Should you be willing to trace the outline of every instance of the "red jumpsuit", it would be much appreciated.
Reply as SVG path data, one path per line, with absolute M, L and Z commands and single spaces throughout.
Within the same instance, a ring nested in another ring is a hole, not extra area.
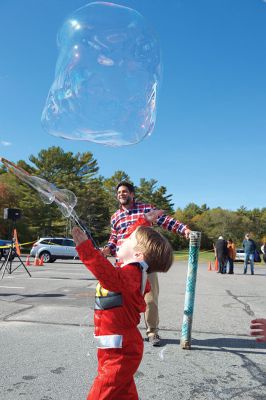
M 94 319 L 95 329 L 95 337 L 98 348 L 98 374 L 88 395 L 87 400 L 137 400 L 138 396 L 133 376 L 137 370 L 142 358 L 143 352 L 143 339 L 137 327 L 140 321 L 140 313 L 144 312 L 146 307 L 144 296 L 150 289 L 149 283 L 145 283 L 145 291 L 141 294 L 142 278 L 142 267 L 137 263 L 125 265 L 121 268 L 115 268 L 107 259 L 103 257 L 100 251 L 95 249 L 89 240 L 76 247 L 80 258 L 85 265 L 95 276 L 99 281 L 96 290 Z

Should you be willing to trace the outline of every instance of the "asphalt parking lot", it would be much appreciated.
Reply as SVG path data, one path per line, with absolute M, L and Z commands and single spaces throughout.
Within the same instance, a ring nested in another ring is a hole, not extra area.
M 221 275 L 209 270 L 206 264 L 199 264 L 198 272 L 192 334 L 192 350 L 182 350 L 180 346 L 180 329 L 182 324 L 187 267 L 187 262 L 176 262 L 168 273 L 160 276 L 160 321 L 162 344 L 160 348 L 151 347 L 146 341 L 144 357 L 136 376 L 136 382 L 141 400 L 155 399 L 212 400 L 217 399 L 266 400 L 266 344 L 258 344 L 249 335 L 249 322 L 254 317 L 266 317 L 266 269 L 264 264 L 255 266 L 255 275 L 243 275 L 243 267 L 241 263 L 235 264 L 235 275 Z M 21 265 L 13 274 L 5 274 L 0 283 L 1 374 L 0 379 L 0 398 L 4 400 L 60 400 L 84 400 L 96 372 L 97 365 L 95 347 L 93 341 L 93 314 L 95 279 L 79 261 L 57 262 L 39 267 L 29 266 L 30 278 Z M 144 338 L 145 327 L 143 319 L 140 326 Z

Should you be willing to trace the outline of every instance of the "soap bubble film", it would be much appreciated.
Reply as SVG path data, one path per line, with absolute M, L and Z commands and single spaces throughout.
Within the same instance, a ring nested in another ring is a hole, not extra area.
M 0 156 L 0 162 L 3 163 L 6 168 L 18 178 L 25 183 L 30 186 L 37 191 L 42 201 L 46 204 L 52 204 L 53 202 L 57 205 L 63 216 L 69 218 L 76 224 L 86 233 L 88 237 L 92 242 L 95 248 L 98 248 L 96 243 L 91 235 L 89 228 L 78 218 L 77 214 L 74 209 L 77 203 L 77 198 L 75 194 L 71 191 L 67 189 L 59 189 L 53 184 L 39 177 L 33 176 L 23 169 L 12 162 Z
M 77 218 L 74 209 L 77 203 L 77 199 L 75 194 L 71 191 L 67 189 L 59 189 L 53 184 L 42 178 L 35 176 L 31 175 L 26 171 L 19 167 L 13 163 L 6 159 L 1 157 L 0 160 L 6 167 L 13 174 L 22 181 L 37 191 L 41 199 L 45 204 L 49 204 L 56 203 L 58 207 L 62 213 L 65 217 L 73 217 Z
M 160 50 L 158 41 L 153 31 L 141 14 L 130 8 L 111 3 L 94 2 L 78 9 L 64 22 L 58 34 L 57 40 L 59 51 L 56 67 L 54 81 L 50 89 L 42 115 L 42 126 L 49 134 L 68 139 L 89 141 L 110 146 L 121 146 L 137 143 L 151 133 L 155 125 L 158 87 L 161 75 Z

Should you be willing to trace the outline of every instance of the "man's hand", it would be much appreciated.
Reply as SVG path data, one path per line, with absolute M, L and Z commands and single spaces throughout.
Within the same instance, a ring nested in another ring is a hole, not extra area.
M 184 235 L 186 239 L 189 239 L 190 237 L 191 230 L 190 229 L 186 229 L 184 232 Z
M 158 217 L 164 214 L 164 212 L 165 211 L 161 210 L 154 209 L 144 214 L 144 216 L 148 222 L 152 223 L 157 222 L 155 221 L 159 218 Z
M 73 239 L 76 245 L 77 246 L 84 242 L 84 241 L 88 240 L 88 238 L 86 234 L 78 227 L 74 227 L 72 230 L 72 233 Z
M 251 326 L 250 324 L 251 333 L 250 331 L 251 336 L 261 336 L 258 338 L 256 338 L 256 341 L 259 342 L 266 342 L 266 319 L 260 318 L 262 319 L 255 319 L 251 321 Z

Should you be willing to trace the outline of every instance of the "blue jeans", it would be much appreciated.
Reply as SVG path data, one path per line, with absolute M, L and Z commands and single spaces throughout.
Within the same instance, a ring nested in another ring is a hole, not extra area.
M 246 274 L 247 270 L 248 261 L 250 261 L 250 264 L 251 274 L 254 274 L 254 254 L 249 253 L 245 253 L 244 264 L 244 274 L 245 272 Z
M 231 273 L 231 275 L 234 271 L 234 260 L 232 258 L 228 257 L 228 261 L 229 273 Z
M 226 273 L 226 269 L 227 261 L 226 259 L 218 259 L 219 272 L 223 274 Z

